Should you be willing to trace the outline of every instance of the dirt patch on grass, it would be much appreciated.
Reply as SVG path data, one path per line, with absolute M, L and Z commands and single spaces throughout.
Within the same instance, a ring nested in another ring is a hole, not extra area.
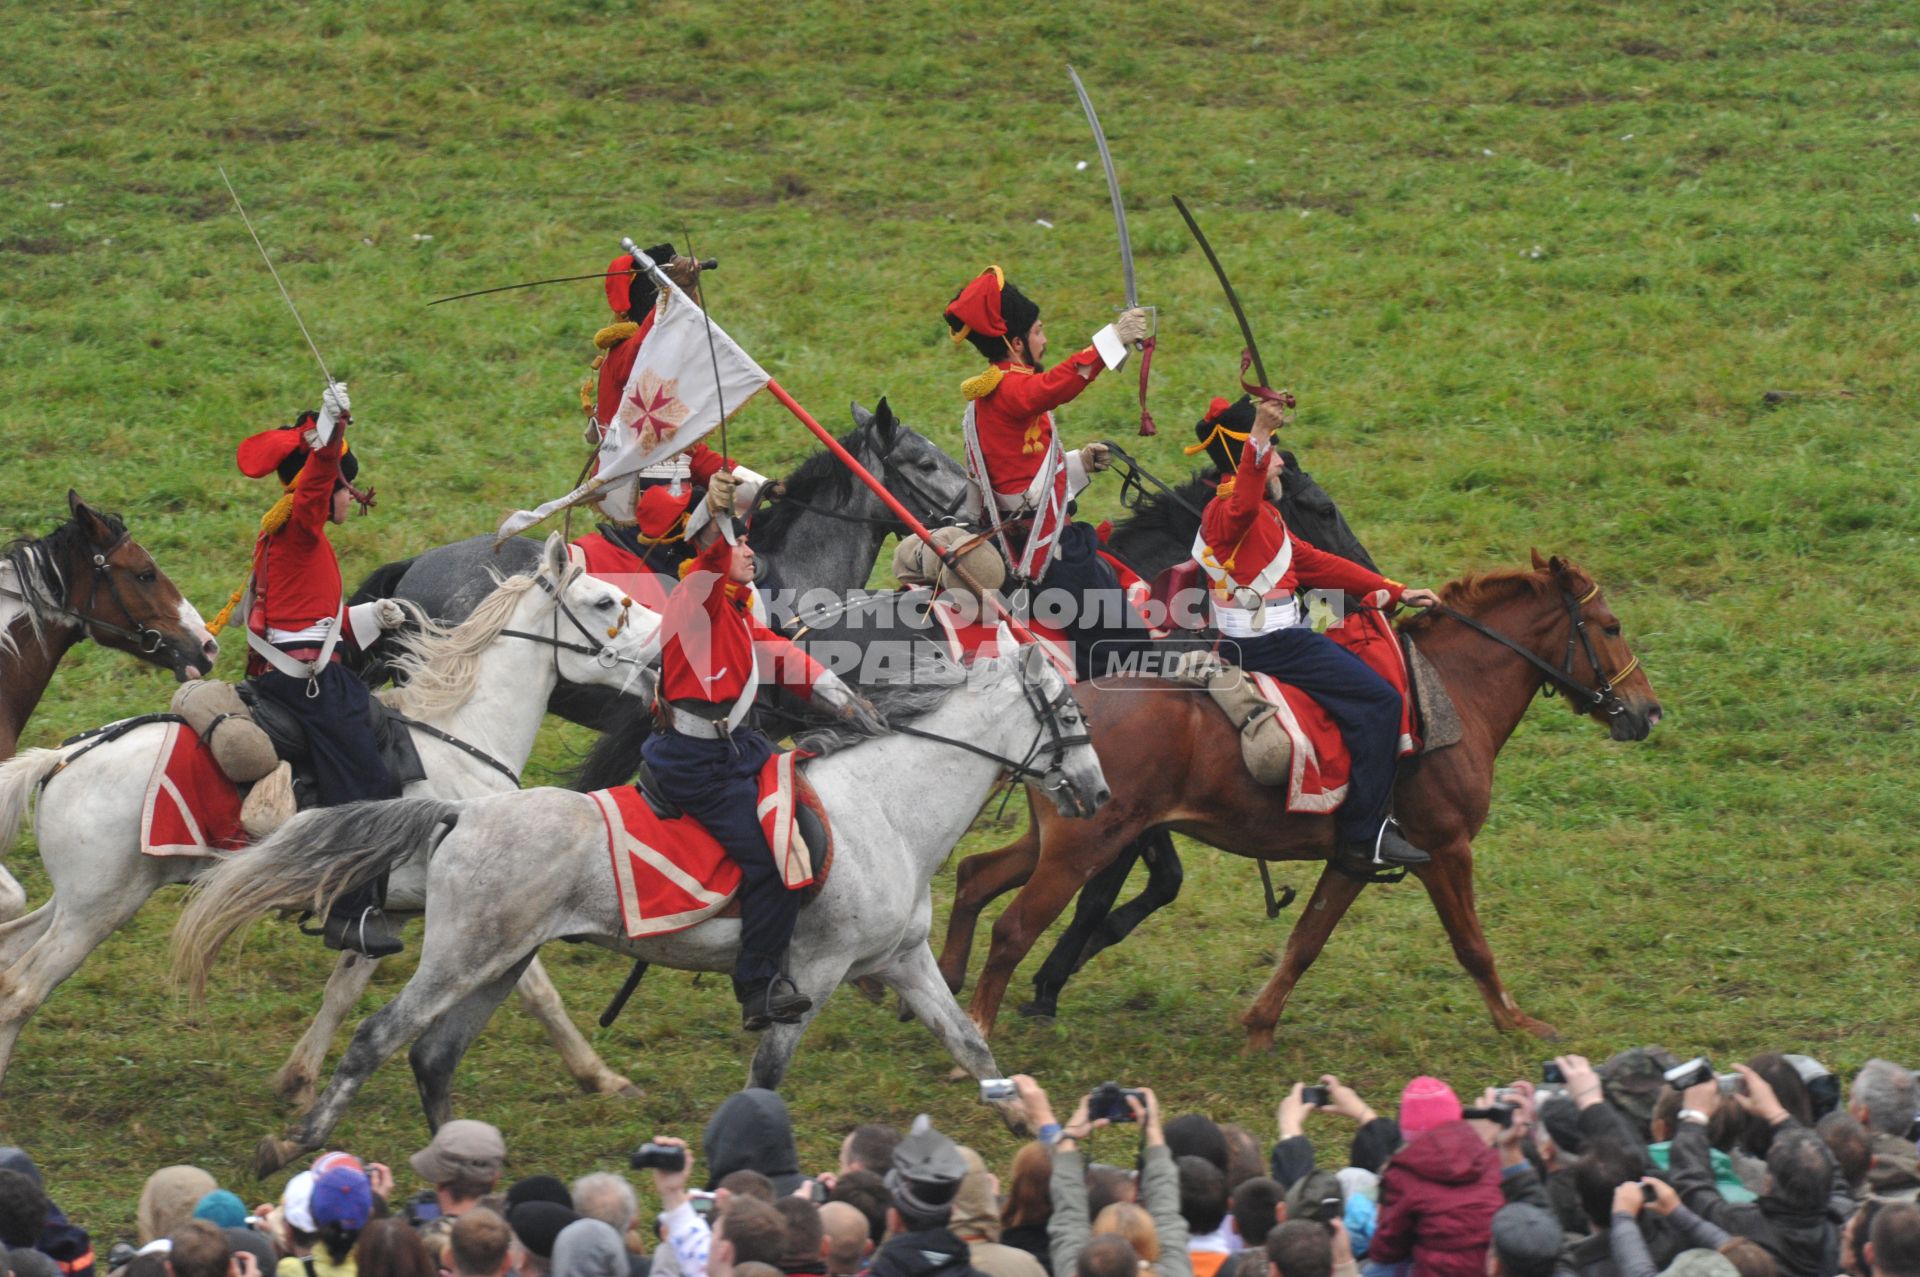
M 54 236 L 13 236 L 0 238 L 0 253 L 17 253 L 33 256 L 61 254 L 70 251 L 71 247 L 66 241 Z

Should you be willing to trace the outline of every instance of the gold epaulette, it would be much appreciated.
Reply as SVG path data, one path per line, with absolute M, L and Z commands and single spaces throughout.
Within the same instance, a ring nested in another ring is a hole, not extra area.
M 633 335 L 640 328 L 638 323 L 622 321 L 602 328 L 594 335 L 594 345 L 601 350 L 609 350 Z
M 1005 375 L 1005 371 L 997 367 L 989 366 L 986 370 L 964 381 L 961 388 L 966 399 L 973 401 L 981 399 L 993 392 Z

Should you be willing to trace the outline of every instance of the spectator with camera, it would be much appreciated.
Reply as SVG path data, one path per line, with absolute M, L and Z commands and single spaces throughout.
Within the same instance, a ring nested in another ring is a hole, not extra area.
M 1619 1277 L 1654 1277 L 1662 1270 L 1650 1251 L 1642 1227 L 1642 1218 L 1649 1212 L 1663 1219 L 1668 1225 L 1676 1256 L 1690 1249 L 1716 1252 L 1733 1239 L 1722 1227 L 1700 1217 L 1683 1204 L 1676 1190 L 1661 1179 L 1647 1177 L 1619 1184 L 1614 1191 L 1608 1233 L 1611 1271 Z
M 967 1163 L 952 1140 L 933 1128 L 929 1118 L 922 1114 L 896 1148 L 885 1181 L 891 1196 L 888 1239 L 875 1256 L 869 1270 L 876 1277 L 974 1277 L 970 1246 L 951 1229 L 954 1207 L 967 1173 Z
M 1369 1264 L 1392 1265 L 1409 1260 L 1420 1277 L 1483 1277 L 1493 1216 L 1505 1204 L 1499 1160 L 1490 1144 L 1495 1129 L 1490 1121 L 1478 1126 L 1466 1119 L 1455 1093 L 1436 1078 L 1415 1078 L 1403 1096 L 1399 1126 L 1408 1143 L 1393 1155 L 1381 1177 L 1379 1218 L 1369 1249 Z
M 1050 1192 L 1053 1210 L 1049 1225 L 1053 1277 L 1067 1277 L 1078 1272 L 1082 1251 L 1087 1250 L 1097 1221 L 1089 1219 L 1086 1171 L 1081 1146 L 1095 1131 L 1119 1124 L 1139 1124 L 1139 1199 L 1152 1225 L 1153 1257 L 1134 1247 L 1158 1277 L 1192 1277 L 1187 1228 L 1181 1213 L 1178 1174 L 1161 1128 L 1158 1102 L 1150 1088 L 1127 1089 L 1108 1082 L 1082 1098 L 1066 1123 L 1058 1123 L 1046 1093 L 1032 1078 L 1021 1074 L 1013 1079 L 1029 1122 L 1045 1139 L 1056 1133 Z M 1112 1258 L 1112 1247 L 1104 1247 L 1094 1256 Z
M 1834 1163 L 1823 1142 L 1781 1103 L 1769 1081 L 1752 1067 L 1736 1066 L 1745 1089 L 1726 1096 L 1712 1072 L 1684 1090 L 1678 1128 L 1670 1150 L 1671 1180 L 1681 1200 L 1697 1215 L 1732 1234 L 1752 1239 L 1775 1259 L 1782 1277 L 1828 1277 L 1839 1270 L 1839 1225 L 1847 1212 L 1830 1208 L 1837 1180 Z M 1731 1204 L 1716 1191 L 1708 1150 L 1707 1127 L 1714 1114 L 1729 1101 L 1744 1110 L 1749 1122 L 1767 1127 L 1767 1190 L 1752 1204 Z
M 416 1175 L 433 1186 L 431 1194 L 423 1194 L 408 1204 L 407 1216 L 415 1225 L 427 1225 L 436 1219 L 455 1221 L 496 1189 L 505 1165 L 506 1147 L 501 1132 L 489 1123 L 458 1118 L 441 1125 L 428 1146 L 411 1155 L 410 1164 Z

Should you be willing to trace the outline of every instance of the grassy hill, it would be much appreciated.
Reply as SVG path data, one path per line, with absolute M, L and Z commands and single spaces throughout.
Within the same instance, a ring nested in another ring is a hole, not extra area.
M 1420 583 L 1524 563 L 1529 546 L 1572 555 L 1601 579 L 1668 712 L 1651 742 L 1618 746 L 1553 704 L 1536 708 L 1508 748 L 1481 853 L 1481 908 L 1514 996 L 1596 1055 L 1643 1040 L 1724 1056 L 1800 1047 L 1837 1066 L 1915 1056 L 1912 835 L 1919 513 L 1910 471 L 1917 293 L 1920 10 L 1910 3 L 1319 2 L 1040 6 L 388 2 L 15 6 L 0 88 L 0 530 L 44 531 L 71 484 L 130 523 L 207 613 L 239 582 L 266 489 L 231 468 L 233 442 L 317 399 L 318 376 L 217 179 L 227 166 L 357 412 L 356 442 L 382 505 L 336 538 L 349 573 L 492 526 L 502 512 L 563 490 L 579 463 L 577 388 L 605 309 L 592 282 L 425 308 L 444 293 L 600 268 L 621 237 L 692 239 L 725 263 L 709 287 L 715 316 L 824 421 L 878 395 L 951 447 L 972 355 L 947 343 L 938 312 L 962 281 L 993 260 L 1038 297 L 1060 347 L 1106 321 L 1120 285 L 1099 166 L 1063 69 L 1077 64 L 1100 102 L 1129 198 L 1144 299 L 1162 309 L 1148 466 L 1177 474 L 1188 423 L 1234 373 L 1235 326 L 1168 198 L 1192 202 L 1249 303 L 1270 371 L 1302 401 L 1291 440 L 1390 572 Z M 1265 977 L 1285 927 L 1261 919 L 1253 868 L 1193 847 L 1186 896 L 1071 989 L 1057 1028 L 1005 1021 L 997 1056 L 1064 1093 L 1112 1077 L 1264 1131 L 1283 1085 L 1332 1068 L 1385 1102 L 1417 1070 L 1473 1088 L 1535 1071 L 1539 1045 L 1495 1034 L 1415 888 L 1368 892 L 1298 993 L 1273 1056 L 1240 1057 L 1233 1018 Z M 39 1155 L 64 1207 L 103 1232 L 130 1227 L 139 1182 L 159 1164 L 196 1160 L 231 1182 L 255 1137 L 283 1121 L 264 1084 L 311 1007 L 326 964 L 316 942 L 264 928 L 197 1012 L 164 985 L 170 892 L 102 950 L 27 1029 L 0 1108 L 0 1134 Z M 723 983 L 657 972 L 600 1048 L 650 1090 L 641 1103 L 575 1097 L 527 1020 L 503 1013 L 461 1071 L 462 1111 L 506 1128 L 518 1173 L 610 1167 L 650 1132 L 691 1130 L 743 1076 L 747 1050 Z M 931 1111 L 999 1162 L 1011 1149 L 921 1029 L 846 997 L 811 1032 L 788 1089 L 816 1162 L 860 1116 Z M 165 701 L 165 678 L 91 647 L 72 658 L 27 733 L 32 745 Z M 424 1137 L 404 1065 L 379 1073 L 341 1130 L 347 1145 L 395 1164 Z M 735 420 L 731 446 L 760 470 L 781 471 L 809 451 L 802 431 L 764 398 Z M 624 963 L 562 946 L 548 958 L 583 1024 L 619 983 Z M 1131 394 L 1112 378 L 1062 415 L 1068 437 L 1129 436 Z M 587 742 L 555 726 L 532 771 L 551 776 Z M 8 863 L 44 892 L 29 837 Z

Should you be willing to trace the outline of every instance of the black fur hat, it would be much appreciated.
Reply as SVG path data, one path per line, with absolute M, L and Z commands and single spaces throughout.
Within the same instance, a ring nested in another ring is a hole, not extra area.
M 1211 401 L 1207 415 L 1196 423 L 1195 432 L 1198 443 L 1185 451 L 1190 455 L 1204 451 L 1224 479 L 1236 473 L 1244 445 L 1255 419 L 1254 405 L 1251 396 L 1244 395 L 1232 402 L 1217 396 Z

